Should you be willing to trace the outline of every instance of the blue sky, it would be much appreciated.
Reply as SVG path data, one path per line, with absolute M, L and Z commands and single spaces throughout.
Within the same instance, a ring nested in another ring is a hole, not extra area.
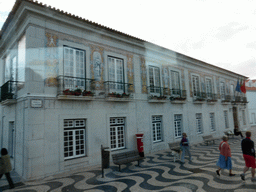
M 189 56 L 240 74 L 247 76 L 252 79 L 256 79 L 256 1 L 252 0 L 175 0 L 162 0 L 158 1 L 152 0 L 131 0 L 127 1 L 115 0 L 72 0 L 72 7 L 70 1 L 50 0 L 38 0 L 38 1 L 84 18 L 100 24 L 139 38 Z M 0 0 L 0 26 L 1 28 L 15 1 L 15 0 Z

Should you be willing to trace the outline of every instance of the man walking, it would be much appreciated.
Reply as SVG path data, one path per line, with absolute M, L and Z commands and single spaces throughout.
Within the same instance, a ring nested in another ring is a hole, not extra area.
M 256 169 L 255 160 L 255 154 L 254 143 L 251 139 L 251 133 L 252 132 L 248 131 L 246 133 L 246 138 L 242 140 L 241 144 L 243 155 L 245 162 L 245 166 L 242 174 L 240 175 L 242 180 L 245 180 L 245 174 L 249 169 L 251 166 L 251 172 L 252 176 L 251 181 L 254 182 L 256 181 L 255 174 L 255 167 Z

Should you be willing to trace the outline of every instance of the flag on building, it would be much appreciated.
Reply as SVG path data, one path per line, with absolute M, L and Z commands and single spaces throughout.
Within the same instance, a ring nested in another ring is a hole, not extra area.
M 246 93 L 245 81 L 243 79 L 243 81 L 240 88 L 241 92 Z
M 239 81 L 239 78 L 237 81 L 236 90 L 237 92 L 241 92 Z

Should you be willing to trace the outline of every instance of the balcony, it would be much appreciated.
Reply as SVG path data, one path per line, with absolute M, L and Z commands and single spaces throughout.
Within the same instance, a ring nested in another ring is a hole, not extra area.
M 221 100 L 222 98 L 221 103 L 224 105 L 226 105 L 231 103 L 232 99 L 233 98 L 229 95 L 221 95 Z
M 206 93 L 206 98 L 207 104 L 214 104 L 218 101 L 217 96 L 217 94 L 210 93 Z
M 120 102 L 129 102 L 133 100 L 133 96 L 132 92 L 133 88 L 133 84 L 120 82 L 109 81 L 105 81 L 107 82 L 104 82 L 105 86 L 105 97 L 107 101 Z
M 182 104 L 186 103 L 186 90 L 175 89 L 171 89 L 170 92 L 170 100 L 172 104 Z
M 232 101 L 232 104 L 236 105 L 237 104 L 247 104 L 248 103 L 247 98 L 248 97 L 236 96 L 235 97 L 234 101 Z
M 167 88 L 160 87 L 154 86 L 149 86 L 148 88 L 147 86 L 148 94 L 148 102 L 153 103 L 164 103 L 168 102 L 167 98 L 168 92 Z
M 8 81 L 2 85 L 0 91 L 1 98 L 0 99 L 1 104 L 6 105 L 8 105 L 16 103 L 16 101 L 17 91 L 24 86 L 24 84 L 17 81 Z
M 207 94 L 204 92 L 193 92 L 193 103 L 196 104 L 202 104 L 206 102 L 207 98 Z
M 68 76 L 59 76 L 57 77 L 58 85 L 57 98 L 60 100 L 82 100 L 89 101 L 94 100 L 95 93 L 94 92 L 95 87 L 94 80 L 85 78 L 74 77 Z

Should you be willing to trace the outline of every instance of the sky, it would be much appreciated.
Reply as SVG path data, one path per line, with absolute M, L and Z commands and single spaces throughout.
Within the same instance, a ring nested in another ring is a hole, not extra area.
M 205 62 L 234 72 L 256 80 L 256 0 L 157 0 L 74 0 L 70 1 L 56 0 L 37 0 L 40 2 L 99 24 L 147 41 L 166 48 L 186 55 Z M 0 29 L 3 24 L 14 4 L 16 0 L 0 0 Z

